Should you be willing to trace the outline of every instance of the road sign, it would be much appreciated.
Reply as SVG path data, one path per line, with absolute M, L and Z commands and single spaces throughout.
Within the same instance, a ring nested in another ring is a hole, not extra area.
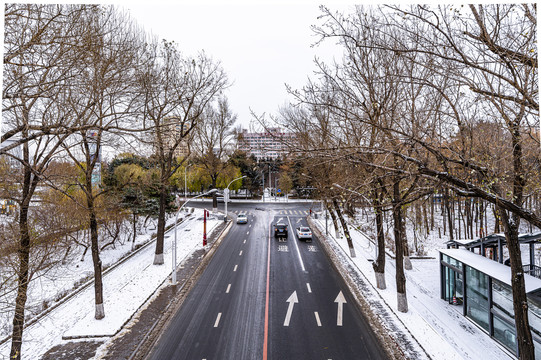
M 281 189 L 279 189 L 278 188 L 277 193 L 281 193 Z

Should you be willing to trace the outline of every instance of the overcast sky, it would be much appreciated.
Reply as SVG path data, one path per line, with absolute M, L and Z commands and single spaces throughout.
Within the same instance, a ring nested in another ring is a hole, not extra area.
M 301 88 L 315 69 L 313 62 L 314 56 L 332 59 L 332 53 L 339 57 L 337 48 L 330 43 L 326 46 L 310 47 L 316 40 L 309 26 L 320 23 L 317 18 L 320 13 L 318 2 L 306 0 L 302 1 L 263 3 L 254 1 L 230 3 L 202 1 L 194 2 L 172 2 L 158 1 L 132 2 L 121 5 L 148 32 L 158 37 L 178 43 L 181 51 L 187 55 L 194 55 L 201 50 L 214 59 L 220 61 L 233 85 L 226 92 L 233 110 L 238 116 L 237 124 L 247 127 L 251 121 L 250 108 L 257 114 L 275 114 L 288 98 L 284 83 L 288 84 L 295 88 Z M 339 3 L 340 9 L 352 9 L 350 5 Z M 331 9 L 337 9 L 335 5 L 327 5 Z

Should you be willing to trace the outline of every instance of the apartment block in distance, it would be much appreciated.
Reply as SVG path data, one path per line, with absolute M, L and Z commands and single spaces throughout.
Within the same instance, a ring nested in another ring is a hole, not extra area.
M 162 127 L 162 135 L 167 149 L 170 150 L 182 135 L 181 131 L 182 127 L 181 120 L 176 117 L 171 117 L 164 119 Z M 183 158 L 189 156 L 189 142 L 191 138 L 191 134 L 186 137 L 187 138 L 182 139 L 174 151 L 174 158 Z M 184 131 L 187 131 L 189 127 L 189 123 L 184 123 Z
M 290 144 L 294 139 L 294 134 L 285 131 L 279 128 L 271 128 L 264 132 L 250 132 L 246 129 L 242 130 L 238 137 L 238 149 L 247 153 L 248 156 L 254 155 L 257 160 L 265 159 L 269 158 L 274 159 L 281 157 L 287 154 L 287 144 Z

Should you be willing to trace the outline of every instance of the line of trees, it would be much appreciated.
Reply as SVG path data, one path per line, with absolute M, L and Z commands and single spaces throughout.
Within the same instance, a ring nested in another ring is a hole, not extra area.
M 159 197 L 158 232 L 154 263 L 163 265 L 163 242 L 170 178 L 186 159 L 175 158 L 174 152 L 199 127 L 204 128 L 204 114 L 229 85 L 227 76 L 219 62 L 202 53 L 192 57 L 182 55 L 176 44 L 151 38 L 124 13 L 111 6 L 89 5 L 5 4 L 4 73 L 2 95 L 2 128 L 1 141 L 12 140 L 11 145 L 0 148 L 0 156 L 8 156 L 19 165 L 10 170 L 8 184 L 0 197 L 14 200 L 19 204 L 15 232 L 17 292 L 13 321 L 11 358 L 20 360 L 28 286 L 40 263 L 35 250 L 43 247 L 42 229 L 35 226 L 39 211 L 31 210 L 30 203 L 36 199 L 37 190 L 44 186 L 53 188 L 86 212 L 85 222 L 90 233 L 95 285 L 95 319 L 104 318 L 102 272 L 98 237 L 99 217 L 97 206 L 111 189 L 100 186 L 99 175 L 102 149 L 128 147 L 133 153 L 154 153 L 158 171 Z M 62 179 L 50 167 L 61 162 L 71 163 L 76 176 L 66 176 Z M 62 233 L 49 238 L 51 246 Z M 170 128 L 181 129 L 171 136 Z M 63 235 L 74 229 L 69 227 Z
M 337 42 L 343 52 L 342 60 L 330 65 L 316 60 L 317 75 L 300 90 L 289 89 L 295 102 L 281 110 L 276 120 L 296 133 L 301 149 L 293 149 L 305 159 L 305 167 L 333 215 L 341 221 L 343 214 L 359 203 L 373 207 L 375 214 L 379 255 L 374 264 L 378 287 L 384 288 L 385 243 L 381 212 L 391 212 L 394 226 L 398 311 L 408 312 L 404 269 L 408 267 L 409 249 L 405 238 L 404 209 L 411 204 L 418 204 L 434 193 L 443 194 L 448 217 L 453 214 L 448 201 L 454 195 L 469 199 L 480 199 L 482 205 L 492 204 L 505 233 L 510 259 L 515 320 L 520 359 L 534 359 L 534 347 L 528 321 L 528 309 L 518 237 L 519 224 L 524 220 L 541 229 L 541 211 L 538 200 L 540 192 L 541 166 L 536 20 L 536 5 L 513 5 L 399 6 L 358 7 L 350 14 L 336 13 L 322 6 L 321 25 L 312 27 L 321 40 Z

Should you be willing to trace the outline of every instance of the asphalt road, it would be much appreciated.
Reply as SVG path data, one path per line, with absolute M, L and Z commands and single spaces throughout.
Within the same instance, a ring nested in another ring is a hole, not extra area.
M 353 303 L 353 298 L 328 260 L 315 237 L 312 242 L 298 241 L 294 228 L 306 224 L 306 218 L 311 204 L 229 204 L 230 213 L 245 211 L 248 215 L 248 224 L 234 224 L 201 277 L 150 354 L 149 359 L 281 359 L 386 359 L 385 355 L 368 325 Z M 289 235 L 287 240 L 279 241 L 272 236 L 272 225 L 278 221 L 288 224 Z

